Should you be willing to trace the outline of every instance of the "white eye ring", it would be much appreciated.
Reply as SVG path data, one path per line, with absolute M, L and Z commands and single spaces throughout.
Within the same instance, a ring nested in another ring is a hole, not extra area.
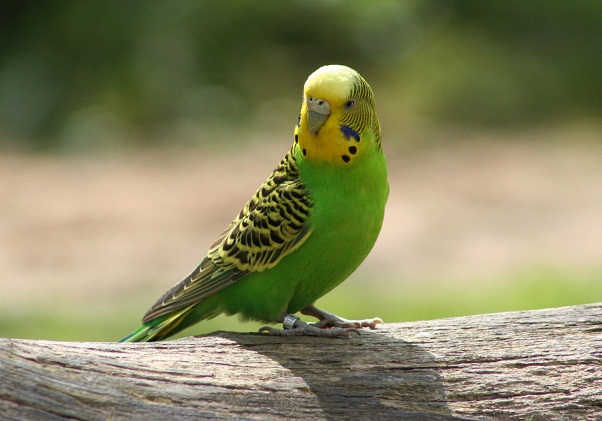
M 349 99 L 345 104 L 345 108 L 348 109 L 350 109 L 354 107 L 356 103 L 355 99 Z

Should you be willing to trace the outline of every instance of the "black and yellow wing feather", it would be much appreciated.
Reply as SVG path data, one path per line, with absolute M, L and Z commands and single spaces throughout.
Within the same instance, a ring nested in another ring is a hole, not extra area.
M 293 146 L 267 180 L 212 246 L 206 256 L 194 271 L 162 296 L 143 318 L 143 324 L 162 316 L 190 307 L 249 274 L 274 267 L 284 257 L 300 246 L 312 232 L 309 220 L 313 203 L 307 190 L 300 180 Z

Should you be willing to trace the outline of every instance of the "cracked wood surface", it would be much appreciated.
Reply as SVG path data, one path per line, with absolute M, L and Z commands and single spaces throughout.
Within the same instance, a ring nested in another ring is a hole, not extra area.
M 270 337 L 265 335 L 217 332 L 210 335 L 167 342 L 140 344 L 55 342 L 34 340 L 0 339 L 0 418 L 12 420 L 37 419 L 282 419 L 401 419 L 424 420 L 477 419 L 602 420 L 602 303 L 554 309 L 494 314 L 386 325 L 361 336 L 347 339 Z

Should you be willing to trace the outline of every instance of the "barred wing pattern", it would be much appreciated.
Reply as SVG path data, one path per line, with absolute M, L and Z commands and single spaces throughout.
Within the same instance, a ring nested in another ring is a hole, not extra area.
M 218 291 L 239 280 L 249 273 L 262 271 L 273 267 L 284 257 L 299 247 L 311 233 L 311 228 L 308 220 L 313 204 L 305 187 L 299 178 L 298 168 L 295 156 L 295 144 L 269 177 L 230 225 L 211 247 L 207 255 L 194 271 L 160 298 L 144 317 L 143 324 L 156 318 L 197 303 Z

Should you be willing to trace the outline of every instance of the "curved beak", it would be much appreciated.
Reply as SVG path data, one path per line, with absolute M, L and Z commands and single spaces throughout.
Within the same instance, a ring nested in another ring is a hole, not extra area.
M 330 105 L 327 101 L 320 99 L 315 98 L 311 96 L 307 98 L 308 115 L 307 120 L 308 124 L 308 128 L 311 134 L 316 135 L 330 115 L 331 111 Z

